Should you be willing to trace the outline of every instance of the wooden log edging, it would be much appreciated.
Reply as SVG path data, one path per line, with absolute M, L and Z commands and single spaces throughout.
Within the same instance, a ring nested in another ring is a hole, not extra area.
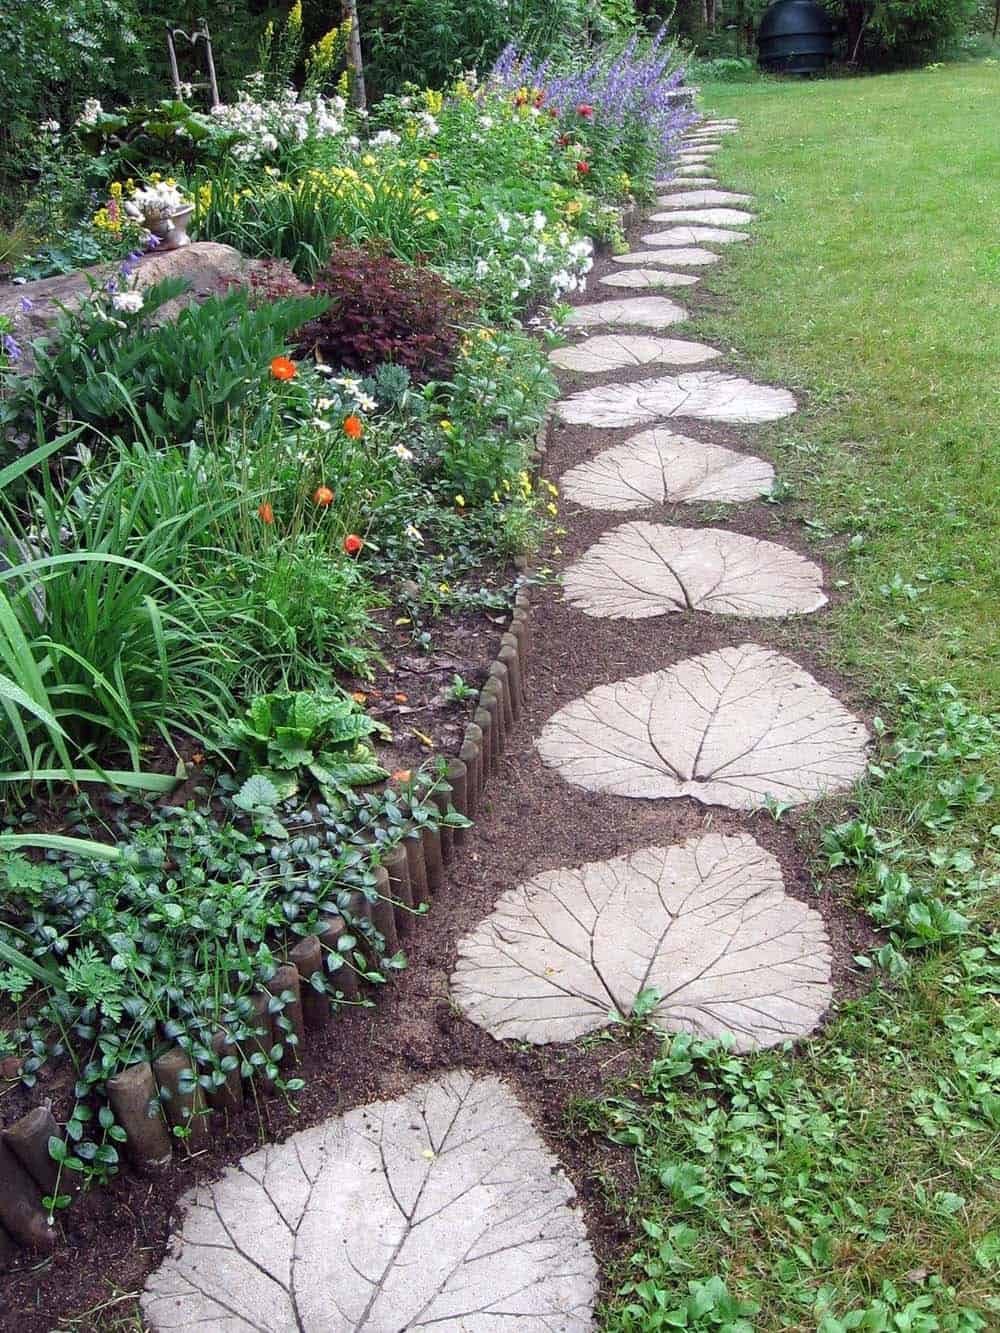
M 154 1061 L 134 1064 L 108 1080 L 107 1093 L 115 1118 L 125 1134 L 125 1154 L 132 1169 L 142 1175 L 158 1175 L 170 1166 L 175 1149 L 192 1153 L 207 1147 L 211 1119 L 241 1112 L 249 1099 L 275 1091 L 275 1082 L 258 1063 L 251 1079 L 243 1080 L 238 1066 L 219 1075 L 217 1085 L 207 1092 L 198 1084 L 188 1053 L 174 1045 Z M 510 622 L 478 698 L 473 720 L 467 723 L 458 755 L 444 761 L 444 784 L 431 795 L 442 816 L 451 808 L 474 821 L 512 732 L 523 711 L 531 645 L 530 592 L 526 582 L 517 590 Z M 297 941 L 264 989 L 251 998 L 250 1035 L 239 1044 L 223 1029 L 209 1043 L 219 1062 L 228 1055 L 269 1057 L 275 1042 L 283 1044 L 282 1074 L 297 1063 L 312 1034 L 324 1031 L 335 1018 L 328 996 L 314 989 L 309 979 L 317 973 L 329 978 L 323 953 L 344 953 L 339 945 L 350 929 L 343 917 L 324 918 L 321 931 Z M 48 1152 L 50 1137 L 64 1137 L 47 1104 L 33 1109 L 0 1133 L 0 1273 L 24 1252 L 51 1253 L 59 1239 L 41 1200 L 55 1193 L 76 1195 L 80 1183 L 74 1171 L 60 1171 Z M 414 928 L 418 908 L 447 889 L 447 866 L 468 838 L 468 830 L 442 825 L 438 829 L 411 826 L 401 843 L 382 854 L 375 872 L 377 901 L 358 905 L 383 938 L 388 956 Z M 331 975 L 346 1004 L 358 1003 L 363 990 L 357 973 L 347 961 Z M 292 999 L 280 1011 L 298 1042 L 289 1044 L 271 1009 L 274 999 L 291 991 Z M 536 473 L 545 456 L 550 416 L 538 433 L 530 462 Z M 531 571 L 526 556 L 515 561 L 525 579 Z

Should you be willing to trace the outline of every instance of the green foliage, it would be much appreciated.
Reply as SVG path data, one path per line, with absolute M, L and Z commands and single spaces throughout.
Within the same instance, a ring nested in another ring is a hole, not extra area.
M 977 13 L 977 0 L 863 0 L 859 3 L 849 3 L 845 0 L 823 0 L 827 8 L 846 25 L 848 47 L 858 36 L 857 14 L 864 23 L 858 57 L 862 62 L 879 66 L 921 63 L 944 53 L 963 35 L 969 31 Z M 854 50 L 846 49 L 845 56 L 854 58 Z
M 347 694 L 330 690 L 275 693 L 253 697 L 242 718 L 230 719 L 218 735 L 222 749 L 239 751 L 239 769 L 245 780 L 233 800 L 238 807 L 250 811 L 272 808 L 300 792 L 304 786 L 317 786 L 327 801 L 335 801 L 354 787 L 374 784 L 388 777 L 367 738 L 385 731 Z
M 241 287 L 184 308 L 176 319 L 154 324 L 152 317 L 169 301 L 181 296 L 190 285 L 182 279 L 167 279 L 145 290 L 140 311 L 126 314 L 115 307 L 115 296 L 98 290 L 76 310 L 62 314 L 50 339 L 35 343 L 35 368 L 30 376 L 8 379 L 6 409 L 8 417 L 36 422 L 44 434 L 54 433 L 62 421 L 84 422 L 95 435 L 140 438 L 144 435 L 179 442 L 191 439 L 206 428 L 221 429 L 236 413 L 265 407 L 270 360 L 284 352 L 292 332 L 327 309 L 325 297 L 289 298 L 252 306 L 247 290 Z

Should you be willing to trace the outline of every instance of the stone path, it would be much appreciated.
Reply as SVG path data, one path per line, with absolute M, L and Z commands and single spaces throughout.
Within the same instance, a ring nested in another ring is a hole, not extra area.
M 566 1043 L 636 1014 L 665 1031 L 731 1037 L 740 1052 L 808 1037 L 832 1003 L 831 950 L 822 915 L 789 892 L 778 859 L 741 826 L 742 815 L 773 800 L 798 805 L 849 787 L 865 770 L 869 737 L 864 724 L 800 663 L 761 642 L 770 618 L 815 613 L 826 602 L 821 568 L 787 546 L 691 519 L 688 527 L 670 519 L 670 505 L 741 505 L 769 493 L 775 476 L 767 459 L 669 428 L 672 419 L 748 424 L 778 420 L 797 410 L 793 394 L 722 369 L 683 370 L 722 357 L 718 349 L 656 332 L 688 319 L 687 310 L 664 296 L 648 295 L 578 304 L 567 322 L 573 330 L 606 329 L 549 353 L 562 372 L 620 377 L 565 396 L 556 417 L 577 427 L 578 456 L 559 477 L 566 521 L 589 533 L 564 573 L 562 612 L 599 635 L 603 625 L 668 616 L 683 626 L 725 615 L 759 622 L 757 630 L 716 626 L 727 646 L 688 656 L 654 631 L 640 641 L 641 675 L 607 667 L 593 688 L 573 686 L 535 732 L 534 750 L 564 790 L 594 793 L 578 810 L 589 826 L 602 821 L 602 802 L 620 799 L 657 811 L 657 833 L 625 853 L 564 861 L 511 878 L 490 911 L 460 939 L 450 981 L 451 998 L 467 1019 L 499 1042 Z M 456 1069 L 264 1148 L 186 1196 L 170 1253 L 146 1284 L 142 1309 L 152 1330 L 256 1330 L 260 1333 L 386 1333 L 435 1327 L 445 1333 L 581 1333 L 592 1329 L 599 1274 L 572 1186 L 509 1085 L 493 1076 Z M 674 269 L 714 265 L 721 255 L 700 245 L 749 241 L 752 197 L 714 188 L 703 167 L 737 123 L 718 120 L 689 131 L 655 221 L 683 224 L 643 238 L 654 249 L 622 254 L 600 285 L 644 290 L 695 285 L 699 279 Z M 708 817 L 693 836 L 671 835 L 668 811 L 686 803 L 720 809 L 718 830 Z M 592 431 L 650 427 L 591 455 Z M 678 373 L 647 379 L 643 367 L 681 367 Z M 598 535 L 584 526 L 601 512 L 610 520 Z

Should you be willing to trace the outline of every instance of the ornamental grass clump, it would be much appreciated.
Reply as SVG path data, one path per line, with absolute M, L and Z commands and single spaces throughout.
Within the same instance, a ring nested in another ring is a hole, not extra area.
M 537 60 L 511 43 L 493 66 L 492 83 L 516 95 L 522 95 L 543 114 L 554 114 L 565 132 L 579 139 L 618 171 L 641 174 L 644 168 L 662 169 L 668 164 L 683 128 L 695 117 L 690 110 L 678 106 L 670 94 L 684 81 L 685 69 L 677 61 L 677 50 L 666 41 L 666 29 L 661 29 L 650 41 L 636 34 L 621 49 L 607 48 L 586 68 L 561 71 L 549 60 Z M 594 157 L 587 171 L 594 169 Z

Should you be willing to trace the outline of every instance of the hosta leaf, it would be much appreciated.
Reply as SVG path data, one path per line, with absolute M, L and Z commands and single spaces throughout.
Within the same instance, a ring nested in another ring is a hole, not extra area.
M 591 1328 L 597 1269 L 569 1183 L 510 1091 L 500 1081 L 457 1071 L 420 1086 L 395 1101 L 378 1101 L 251 1154 L 215 1182 L 198 1186 L 182 1200 L 182 1231 L 161 1266 L 148 1279 L 141 1303 L 145 1317 L 160 1333 L 199 1327 L 233 1330 L 288 1330 L 517 1329 L 583 1333 Z
M 771 798 L 795 805 L 850 786 L 865 770 L 868 734 L 863 724 L 838 702 L 830 692 L 788 658 L 750 642 L 685 660 L 668 669 L 600 686 L 560 709 L 546 724 L 537 743 L 542 759 L 576 786 L 617 795 L 646 798 L 690 796 L 706 804 L 720 804 L 741 809 L 759 808 Z
M 501 896 L 492 915 L 461 942 L 451 989 L 455 1000 L 471 1019 L 497 1037 L 542 1043 L 571 1040 L 607 1025 L 610 1013 L 624 1017 L 638 1013 L 666 1031 L 684 1031 L 712 1039 L 731 1032 L 740 1051 L 771 1045 L 809 1033 L 831 1001 L 830 951 L 821 915 L 785 893 L 780 866 L 751 836 L 709 834 L 669 848 L 648 848 L 614 860 L 546 872 Z

